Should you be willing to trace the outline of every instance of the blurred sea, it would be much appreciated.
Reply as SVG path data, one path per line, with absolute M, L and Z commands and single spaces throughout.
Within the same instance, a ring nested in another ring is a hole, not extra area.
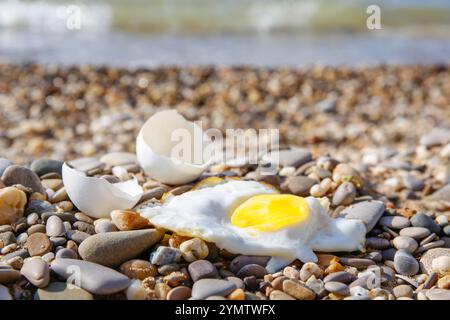
M 130 67 L 172 65 L 200 65 L 305 66 L 319 63 L 327 65 L 357 65 L 450 63 L 450 0 L 273 0 L 102 0 L 85 1 L 47 0 L 0 0 L 0 62 L 26 62 L 109 65 Z M 366 26 L 367 7 L 373 3 L 381 7 L 382 30 L 368 30 Z

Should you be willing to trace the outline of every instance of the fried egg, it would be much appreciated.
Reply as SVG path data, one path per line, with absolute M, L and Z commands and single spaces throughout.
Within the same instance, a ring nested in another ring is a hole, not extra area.
M 162 205 L 141 210 L 141 215 L 149 219 L 153 225 L 173 231 L 181 235 L 200 238 L 206 241 L 214 243 L 220 248 L 236 254 L 272 256 L 266 268 L 270 272 L 274 272 L 287 265 L 296 259 L 306 262 L 316 262 L 317 258 L 313 251 L 327 252 L 354 251 L 363 249 L 366 230 L 362 221 L 342 218 L 331 218 L 318 199 L 311 197 L 305 198 L 289 194 L 280 194 L 274 189 L 257 181 L 226 180 L 222 183 L 193 190 L 177 196 L 168 197 Z

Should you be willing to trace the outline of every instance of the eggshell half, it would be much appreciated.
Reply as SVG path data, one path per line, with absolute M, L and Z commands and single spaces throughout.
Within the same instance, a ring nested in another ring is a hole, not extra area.
M 198 178 L 207 168 L 210 163 L 210 159 L 203 159 L 203 151 L 208 147 L 209 142 L 203 130 L 195 123 L 187 120 L 175 110 L 160 111 L 148 119 L 141 129 L 136 142 L 136 153 L 139 164 L 150 177 L 164 183 L 174 185 L 182 184 L 190 182 Z M 185 159 L 175 153 L 174 150 L 180 147 L 181 140 L 173 137 L 179 128 L 190 135 L 190 156 Z
M 123 182 L 113 184 L 102 178 L 90 177 L 86 176 L 84 172 L 79 171 L 70 167 L 64 162 L 62 169 L 63 182 L 67 193 L 70 199 L 81 211 L 90 216 L 96 218 L 102 218 L 109 217 L 112 210 L 119 209 L 129 209 L 135 206 L 140 199 L 143 193 L 143 189 L 138 183 L 136 178 Z

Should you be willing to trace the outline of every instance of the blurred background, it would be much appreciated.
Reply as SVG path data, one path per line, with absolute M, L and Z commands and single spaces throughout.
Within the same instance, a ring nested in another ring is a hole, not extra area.
M 48 0 L 1 0 L 0 5 L 0 60 L 5 61 L 20 62 L 29 61 L 71 64 L 104 64 L 120 66 L 149 66 L 198 64 L 273 66 L 306 66 L 319 63 L 330 65 L 348 64 L 353 65 L 388 63 L 401 63 L 405 64 L 447 62 L 450 58 L 450 0 L 273 0 L 101 0 L 84 1 Z M 366 27 L 367 7 L 375 4 L 381 8 L 382 30 L 370 30 Z

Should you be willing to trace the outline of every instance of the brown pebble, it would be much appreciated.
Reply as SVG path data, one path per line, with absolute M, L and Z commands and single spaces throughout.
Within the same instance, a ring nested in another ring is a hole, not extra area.
M 149 261 L 137 259 L 133 259 L 125 262 L 120 266 L 120 271 L 127 276 L 132 279 L 137 279 L 142 280 L 146 278 L 151 276 L 155 276 L 158 274 L 157 267 L 149 262 Z
M 315 296 L 315 293 L 311 290 L 304 286 L 299 283 L 292 280 L 285 280 L 282 285 L 283 287 L 283 291 L 293 297 L 299 300 L 314 300 Z
M 295 298 L 282 291 L 278 290 L 273 290 L 270 294 L 269 296 L 270 300 L 295 300 Z
M 26 246 L 31 257 L 32 256 L 41 256 L 51 251 L 52 247 L 51 243 L 47 235 L 43 233 L 39 232 L 35 233 L 34 233 L 29 236 L 26 242 Z
M 179 286 L 177 287 L 172 289 L 168 292 L 167 296 L 167 300 L 186 300 L 190 298 L 191 296 L 191 288 L 184 286 Z

